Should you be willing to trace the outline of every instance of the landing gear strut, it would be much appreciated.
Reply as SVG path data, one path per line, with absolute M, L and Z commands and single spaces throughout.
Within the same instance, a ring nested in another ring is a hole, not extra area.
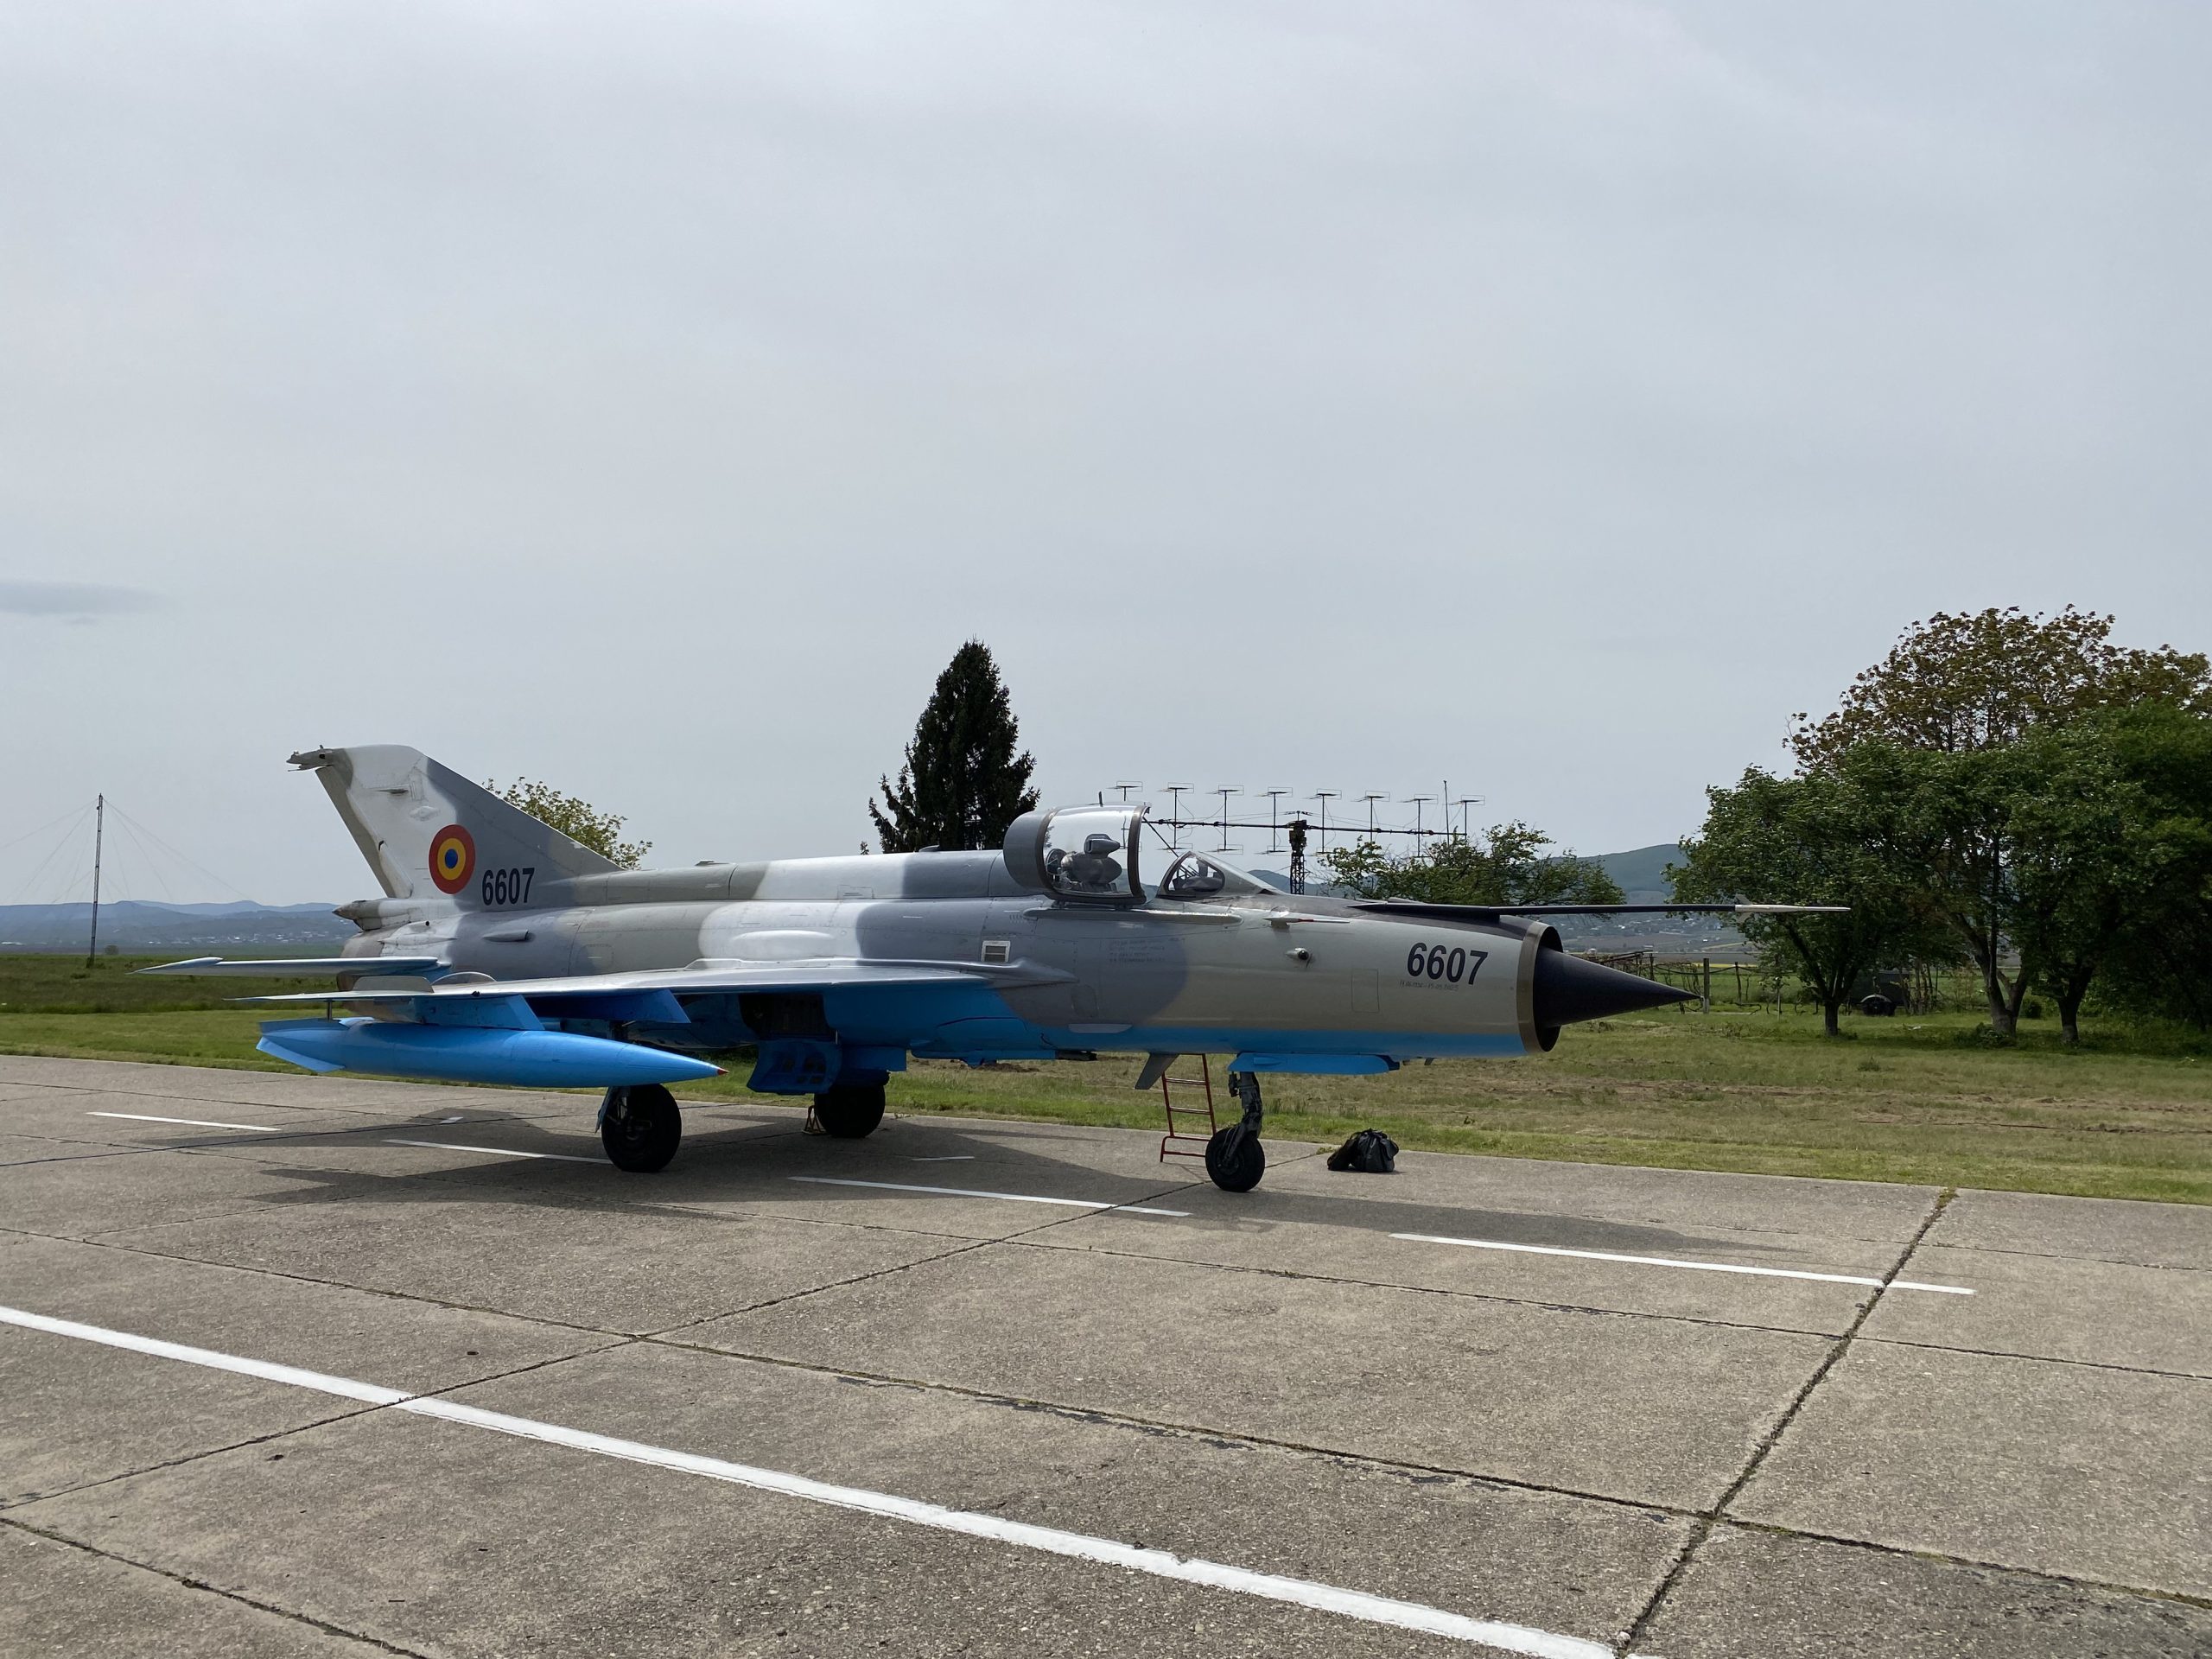
M 1216 1133 L 1208 1142 L 1205 1160 L 1209 1177 L 1224 1191 L 1245 1192 L 1258 1185 L 1265 1171 L 1266 1159 L 1260 1138 L 1264 1107 L 1256 1074 L 1248 1071 L 1231 1074 L 1230 1084 L 1243 1109 L 1239 1122 Z
M 612 1162 L 620 1169 L 633 1173 L 655 1173 L 665 1167 L 674 1156 L 681 1139 L 681 1118 L 677 1104 L 667 1089 L 657 1084 L 613 1088 L 607 1090 L 599 1116 L 602 1143 Z
M 886 1085 L 880 1081 L 871 1084 L 841 1084 L 814 1096 L 814 1118 L 823 1132 L 834 1138 L 858 1139 L 867 1136 L 879 1126 L 885 1112 Z

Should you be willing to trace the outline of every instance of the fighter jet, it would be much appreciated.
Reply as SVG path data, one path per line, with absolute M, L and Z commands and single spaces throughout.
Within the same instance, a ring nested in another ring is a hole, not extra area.
M 384 890 L 338 911 L 360 930 L 338 957 L 275 963 L 199 957 L 148 973 L 324 976 L 336 988 L 242 1001 L 327 1005 L 324 1015 L 264 1021 L 259 1051 L 308 1070 L 493 1084 L 604 1090 L 597 1122 L 608 1158 L 624 1171 L 658 1172 L 678 1151 L 681 1116 L 668 1085 L 717 1075 L 712 1057 L 752 1050 L 751 1090 L 810 1098 L 818 1125 L 833 1137 L 862 1138 L 883 1118 L 887 1079 L 915 1056 L 969 1063 L 1143 1055 L 1135 1086 L 1148 1090 L 1184 1054 L 1225 1054 L 1240 1117 L 1206 1142 L 1205 1169 L 1224 1190 L 1249 1191 L 1264 1173 L 1262 1077 L 1272 1073 L 1389 1073 L 1415 1059 L 1548 1052 L 1566 1025 L 1690 999 L 1691 994 L 1566 954 L 1549 916 L 1650 910 L 1756 913 L 1808 907 L 1745 906 L 1469 906 L 1284 894 L 1210 854 L 1176 849 L 1136 805 L 1073 806 L 1023 815 L 996 851 L 934 851 L 626 870 L 410 747 L 376 746 L 307 750 L 290 761 L 318 777 Z

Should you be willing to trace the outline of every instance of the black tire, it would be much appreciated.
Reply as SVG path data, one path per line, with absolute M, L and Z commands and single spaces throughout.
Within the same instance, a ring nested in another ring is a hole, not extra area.
M 668 1089 L 659 1085 L 635 1085 L 608 1090 L 602 1110 L 601 1123 L 602 1143 L 612 1163 L 626 1173 L 655 1173 L 668 1166 L 678 1148 L 682 1133 L 680 1112 Z
M 1249 1191 L 1260 1183 L 1267 1164 L 1263 1147 L 1257 1135 L 1241 1134 L 1235 1126 L 1217 1132 L 1207 1143 L 1205 1166 L 1208 1175 L 1217 1186 L 1225 1191 L 1237 1192 Z
M 832 1138 L 862 1139 L 879 1127 L 885 1112 L 886 1091 L 883 1083 L 869 1084 L 842 1084 L 814 1096 L 815 1118 L 823 1131 Z

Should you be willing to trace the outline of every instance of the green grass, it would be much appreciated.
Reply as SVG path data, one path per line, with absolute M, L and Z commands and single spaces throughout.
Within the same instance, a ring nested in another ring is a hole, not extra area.
M 1405 1147 L 1499 1155 L 2212 1203 L 2212 1057 L 2183 1039 L 2091 1030 L 2081 1051 L 2062 1049 L 2054 1022 L 2031 1022 L 2013 1048 L 1981 1046 L 1971 1014 L 1847 1020 L 1847 1041 L 1823 1038 L 1816 1013 L 1660 1014 L 1568 1029 L 1553 1054 L 1515 1061 L 1440 1062 L 1373 1078 L 1277 1077 L 1267 1083 L 1271 1129 L 1283 1138 L 1333 1142 L 1359 1127 L 1382 1127 Z M 0 1052 L 289 1070 L 253 1052 L 257 1015 L 228 1007 L 177 1008 L 179 997 L 209 1002 L 255 989 L 244 983 L 140 979 L 128 988 L 104 966 L 88 984 L 22 957 L 0 959 Z M 1162 1125 L 1158 1094 L 1135 1091 L 1135 1058 L 1082 1064 L 1013 1064 L 981 1070 L 924 1061 L 892 1082 L 893 1109 L 1155 1128 Z M 690 1098 L 746 1098 L 741 1074 L 683 1090 Z M 124 1003 L 114 1012 L 22 1011 L 41 997 L 49 1007 Z
M 149 976 L 135 970 L 155 963 L 179 960 L 181 954 L 165 957 L 102 957 L 88 968 L 81 956 L 0 953 L 0 1014 L 114 1013 L 187 1009 L 225 1009 L 237 997 L 326 988 L 327 979 L 298 977 L 253 979 Z
M 118 1014 L 0 1014 L 0 1052 L 94 1059 L 127 1060 L 298 1073 L 298 1069 L 264 1057 L 254 1049 L 260 1016 L 232 1011 L 154 1011 Z

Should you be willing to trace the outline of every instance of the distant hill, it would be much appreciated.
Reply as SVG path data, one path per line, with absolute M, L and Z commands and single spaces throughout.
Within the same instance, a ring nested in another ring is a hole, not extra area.
M 1594 856 L 1592 861 L 1598 863 L 1624 890 L 1626 903 L 1664 902 L 1673 897 L 1665 873 L 1667 865 L 1683 861 L 1683 849 L 1676 843 L 1662 843 L 1631 850 Z
M 100 907 L 99 944 L 131 954 L 211 948 L 241 954 L 298 954 L 340 944 L 358 931 L 321 904 L 270 906 L 247 902 L 167 905 L 123 899 Z M 80 950 L 86 944 L 92 910 L 88 903 L 0 906 L 0 951 Z

